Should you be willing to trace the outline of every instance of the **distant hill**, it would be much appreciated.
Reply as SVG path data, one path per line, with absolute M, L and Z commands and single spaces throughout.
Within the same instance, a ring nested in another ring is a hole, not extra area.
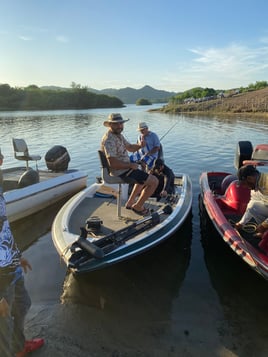
M 153 103 L 160 102 L 164 103 L 169 101 L 171 97 L 178 94 L 174 92 L 170 92 L 163 90 L 157 90 L 147 85 L 139 89 L 135 89 L 130 87 L 119 89 L 114 89 L 110 88 L 101 90 L 97 90 L 90 88 L 88 89 L 98 94 L 104 94 L 117 97 L 125 104 L 135 104 L 137 100 L 142 98 L 148 100 Z
M 171 97 L 179 93 L 171 92 L 163 90 L 159 90 L 155 89 L 147 85 L 139 89 L 135 89 L 130 87 L 119 89 L 108 88 L 108 89 L 99 90 L 92 88 L 88 88 L 89 91 L 98 94 L 103 94 L 116 97 L 120 99 L 124 104 L 135 104 L 138 99 L 145 99 L 153 103 L 167 103 Z M 65 88 L 56 86 L 42 86 L 41 89 L 60 90 L 65 90 L 69 88 Z

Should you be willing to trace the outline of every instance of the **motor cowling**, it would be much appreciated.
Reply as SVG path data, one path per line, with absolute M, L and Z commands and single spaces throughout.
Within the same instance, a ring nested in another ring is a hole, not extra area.
M 54 146 L 46 153 L 45 158 L 46 164 L 48 169 L 53 171 L 56 172 L 66 171 L 68 169 L 68 165 L 70 161 L 70 157 L 68 152 L 66 148 L 62 146 L 58 145 L 57 145 L 55 146 Z
M 237 170 L 242 166 L 243 166 L 243 161 L 246 160 L 250 160 L 252 155 L 253 149 L 252 143 L 249 141 L 239 141 L 237 144 L 234 161 L 234 165 Z

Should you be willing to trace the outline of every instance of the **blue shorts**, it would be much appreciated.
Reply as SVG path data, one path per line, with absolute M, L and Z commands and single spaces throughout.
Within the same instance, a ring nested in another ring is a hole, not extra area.
M 127 171 L 121 175 L 120 176 L 125 182 L 129 183 L 133 183 L 144 184 L 147 179 L 149 175 L 149 174 L 142 170 L 137 169 L 135 170 L 129 170 Z

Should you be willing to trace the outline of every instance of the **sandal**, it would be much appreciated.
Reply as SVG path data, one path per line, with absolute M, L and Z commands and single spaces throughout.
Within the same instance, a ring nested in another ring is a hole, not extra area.
M 136 214 L 144 216 L 149 214 L 149 209 L 147 208 L 142 209 L 141 211 L 137 210 L 136 209 L 132 207 L 131 209 L 136 213 Z
M 130 210 L 133 208 L 130 206 L 125 206 L 125 209 Z

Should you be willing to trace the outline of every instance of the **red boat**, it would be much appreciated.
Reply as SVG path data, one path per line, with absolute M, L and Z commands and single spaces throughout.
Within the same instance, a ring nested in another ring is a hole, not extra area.
M 231 173 L 223 172 L 203 172 L 200 177 L 200 185 L 201 189 L 200 202 L 200 214 L 201 220 L 205 220 L 204 214 L 208 214 L 209 218 L 220 235 L 230 248 L 252 268 L 268 281 L 268 234 L 261 239 L 255 236 L 257 223 L 253 221 L 248 224 L 245 230 L 239 231 L 234 228 L 235 223 L 239 221 L 244 213 L 250 198 L 250 190 L 239 184 L 237 176 Z M 268 166 L 268 144 L 257 145 L 254 149 L 250 141 L 240 141 L 237 146 L 235 158 L 235 167 L 237 169 L 246 164 L 257 166 Z

